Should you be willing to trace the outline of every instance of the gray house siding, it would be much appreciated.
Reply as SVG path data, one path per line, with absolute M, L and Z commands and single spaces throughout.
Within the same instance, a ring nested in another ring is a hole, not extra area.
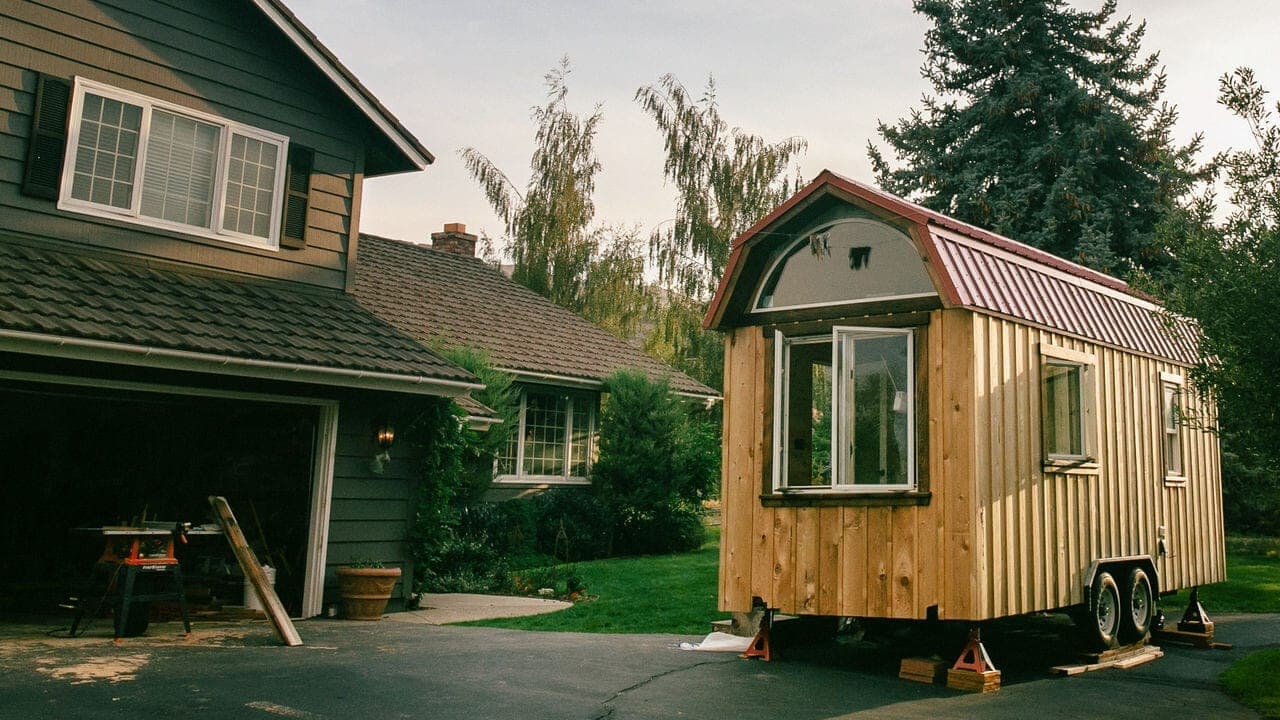
M 258 13 L 239 3 L 168 3 L 157 0 L 90 2 L 83 0 L 19 1 L 0 4 L 0 206 L 12 231 L 119 250 L 180 264 L 286 279 L 324 287 L 344 289 L 346 264 L 353 232 L 353 202 L 357 202 L 363 175 L 366 122 L 310 62 Z M 38 72 L 68 78 L 77 75 L 276 133 L 315 151 L 307 221 L 307 246 L 300 250 L 266 250 L 57 210 L 54 201 L 25 197 L 20 191 Z
M 413 563 L 407 540 L 413 511 L 413 492 L 420 475 L 420 456 L 410 443 L 400 440 L 390 451 L 392 458 L 379 475 L 371 469 L 371 460 L 378 451 L 370 436 L 373 425 L 386 412 L 387 403 L 381 399 L 352 399 L 342 401 L 339 410 L 338 433 L 330 516 L 328 554 L 326 560 L 325 603 L 336 602 L 338 597 L 335 569 L 339 565 L 370 561 L 402 569 L 402 575 L 393 592 L 393 601 L 403 602 L 412 588 Z M 403 412 L 390 420 L 401 433 L 411 419 L 411 413 Z

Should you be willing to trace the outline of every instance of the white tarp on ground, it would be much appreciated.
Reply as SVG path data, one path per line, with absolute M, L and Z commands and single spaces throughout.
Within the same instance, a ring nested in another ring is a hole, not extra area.
M 751 645 L 753 638 L 739 636 L 721 632 L 712 632 L 706 636 L 702 642 L 698 643 L 683 642 L 678 646 L 683 650 L 692 650 L 718 652 L 734 652 L 738 653 L 745 652 Z

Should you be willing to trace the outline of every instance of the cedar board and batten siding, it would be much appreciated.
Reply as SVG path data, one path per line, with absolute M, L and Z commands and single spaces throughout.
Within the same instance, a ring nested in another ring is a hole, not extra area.
M 884 506 L 858 504 L 766 507 L 758 497 L 770 484 L 773 341 L 758 327 L 733 328 L 726 337 L 721 610 L 748 611 L 754 595 L 782 613 L 919 619 L 935 604 L 941 619 L 983 619 L 1070 606 L 1084 601 L 1080 575 L 1094 558 L 1144 554 L 1155 557 L 1163 590 L 1224 580 L 1217 442 L 1213 434 L 1187 426 L 1182 430 L 1186 485 L 1166 486 L 1161 462 L 1160 371 L 1186 375 L 1185 368 L 963 309 L 944 309 L 931 312 L 918 375 L 929 412 L 918 413 L 917 425 L 926 423 L 929 504 Z M 1096 356 L 1099 474 L 1043 473 L 1040 443 L 1040 343 L 1077 350 Z M 1156 532 L 1166 526 L 1168 555 L 1159 557 Z M 1193 413 L 1202 410 L 1192 393 L 1186 394 Z
M 7 230 L 124 251 L 164 261 L 296 281 L 323 287 L 343 289 L 353 210 L 363 176 L 364 121 L 310 62 L 259 13 L 237 3 L 167 3 L 160 0 L 124 0 L 110 3 L 81 0 L 20 1 L 0 3 L 0 158 L 0 207 Z M 77 75 L 283 135 L 315 151 L 304 249 L 273 251 L 60 211 L 53 201 L 20 195 L 38 71 L 67 79 Z
M 726 339 L 721 610 L 748 611 L 755 596 L 763 599 L 769 607 L 790 614 L 924 618 L 930 605 L 938 605 L 941 617 L 967 617 L 978 599 L 972 581 L 979 552 L 971 536 L 976 505 L 971 491 L 971 363 L 942 362 L 944 357 L 972 357 L 972 334 L 969 313 L 956 310 L 933 311 L 918 357 L 926 378 L 922 394 L 928 407 L 917 410 L 918 423 L 928 423 L 926 449 L 931 501 L 928 505 L 790 505 L 766 507 L 758 498 L 770 482 L 773 387 L 773 342 L 757 326 L 729 330 Z

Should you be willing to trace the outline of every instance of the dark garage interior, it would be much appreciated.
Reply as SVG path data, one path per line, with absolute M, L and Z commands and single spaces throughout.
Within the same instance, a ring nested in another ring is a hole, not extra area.
M 310 406 L 67 385 L 0 381 L 0 613 L 54 613 L 71 594 L 88 595 L 95 590 L 84 585 L 103 546 L 102 535 L 76 529 L 135 524 L 141 520 L 216 525 L 207 500 L 209 495 L 225 495 L 259 561 L 277 568 L 277 594 L 292 615 L 300 612 L 306 563 L 313 454 L 319 409 Z M 243 577 L 223 536 L 193 536 L 175 548 L 186 580 L 187 597 L 195 610 L 243 604 Z

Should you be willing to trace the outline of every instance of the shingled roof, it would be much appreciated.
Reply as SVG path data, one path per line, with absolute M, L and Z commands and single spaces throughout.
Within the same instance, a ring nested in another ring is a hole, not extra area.
M 245 376 L 428 394 L 457 395 L 480 385 L 473 375 L 442 359 L 341 293 L 304 290 L 277 283 L 256 282 L 152 268 L 121 257 L 74 254 L 0 237 L 0 350 Z
M 571 312 L 511 280 L 479 260 L 410 243 L 362 234 L 360 239 L 354 295 L 364 305 L 400 329 L 425 342 L 437 341 L 484 350 L 495 365 L 525 379 L 559 380 L 597 386 L 617 369 L 638 369 L 654 379 L 667 377 L 677 393 L 706 398 L 719 397 L 716 391 L 679 372 Z
M 1121 280 L 987 230 L 963 222 L 824 169 L 815 180 L 735 240 L 727 266 L 704 323 L 707 328 L 719 328 L 741 321 L 741 310 L 728 301 L 731 293 L 742 295 L 737 285 L 752 279 L 743 277 L 746 255 L 772 251 L 776 240 L 766 229 L 804 210 L 807 204 L 824 193 L 878 210 L 881 214 L 900 219 L 907 226 L 923 260 L 934 268 L 939 296 L 945 307 L 963 307 L 1014 319 L 1095 342 L 1188 365 L 1196 362 L 1195 331 L 1189 321 L 1178 319 L 1172 323 L 1156 301 Z

